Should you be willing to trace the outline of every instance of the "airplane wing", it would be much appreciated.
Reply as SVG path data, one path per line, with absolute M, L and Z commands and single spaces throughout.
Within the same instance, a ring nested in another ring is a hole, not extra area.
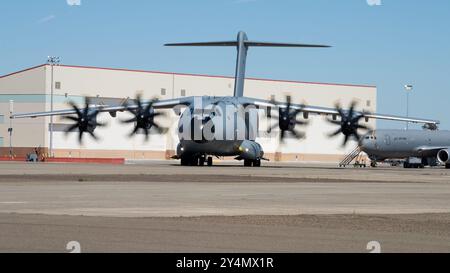
M 419 153 L 425 156 L 432 156 L 432 157 L 436 156 L 439 151 L 446 149 L 450 149 L 450 147 L 448 146 L 421 146 L 416 149 L 416 151 Z
M 371 119 L 376 119 L 407 122 L 422 124 L 427 124 L 436 125 L 440 124 L 440 121 L 428 119 L 407 117 L 391 115 L 380 114 L 372 113 L 366 113 L 354 111 L 354 115 L 362 115 L 366 118 Z M 304 113 L 310 114 L 328 115 L 332 115 L 339 116 L 340 114 L 338 110 L 334 108 L 321 107 L 304 105 L 298 104 L 291 104 L 290 108 L 294 110 L 298 110 Z M 273 101 L 256 99 L 252 98 L 243 97 L 241 102 L 245 105 L 254 105 L 259 107 L 272 108 L 287 108 L 287 103 Z M 344 112 L 348 112 L 348 110 L 343 110 Z
M 425 119 L 381 114 L 356 112 L 355 110 L 354 115 L 364 115 L 365 118 L 372 119 L 370 118 L 415 123 L 436 125 L 440 123 L 438 120 Z M 195 97 L 184 97 L 182 98 L 163 100 L 159 100 L 153 103 L 153 109 L 170 109 L 182 105 L 188 106 L 194 102 Z M 290 107 L 295 110 L 299 110 L 303 113 L 325 115 L 338 115 L 340 114 L 338 110 L 334 108 L 321 107 L 297 104 L 291 104 Z M 44 112 L 26 113 L 12 114 L 11 119 L 28 118 L 33 118 L 49 116 L 64 116 L 76 114 L 76 110 L 72 109 L 68 109 L 62 110 Z M 244 97 L 240 97 L 240 102 L 245 105 L 254 105 L 258 107 L 273 108 L 286 108 L 287 104 L 285 103 L 259 99 Z M 128 109 L 134 110 L 138 108 L 138 104 L 125 104 L 116 106 L 101 105 L 97 105 L 89 107 L 91 111 L 106 112 L 113 114 L 117 112 L 122 112 Z M 147 106 L 144 102 L 143 107 Z
M 62 110 L 43 112 L 16 114 L 11 115 L 11 119 L 28 118 L 33 118 L 51 116 L 63 116 L 72 115 L 77 113 L 75 109 L 68 109 L 66 110 Z M 187 106 L 191 104 L 195 99 L 192 97 L 185 97 L 181 98 L 165 100 L 159 100 L 153 103 L 153 109 L 172 109 L 176 106 L 184 105 Z M 104 112 L 108 112 L 112 115 L 115 115 L 116 112 L 122 112 L 128 109 L 133 110 L 137 109 L 138 105 L 135 103 L 131 104 L 124 104 L 116 106 L 100 105 L 96 105 L 89 107 L 89 111 L 98 111 L 99 113 Z M 148 105 L 148 103 L 143 103 L 142 106 L 144 107 Z

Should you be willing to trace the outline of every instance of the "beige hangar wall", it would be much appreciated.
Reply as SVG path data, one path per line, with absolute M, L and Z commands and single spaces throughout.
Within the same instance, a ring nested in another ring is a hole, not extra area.
M 54 110 L 66 109 L 70 100 L 81 104 L 85 96 L 105 98 L 104 101 L 108 102 L 108 98 L 115 98 L 117 102 L 128 97 L 133 98 L 140 92 L 145 99 L 156 97 L 167 99 L 181 96 L 183 91 L 187 97 L 207 95 L 214 96 L 233 95 L 234 79 L 229 77 L 223 77 L 115 69 L 69 66 L 54 66 L 54 83 L 59 87 L 54 89 Z M 60 131 L 54 131 L 54 151 L 56 156 L 89 157 L 124 157 L 132 159 L 165 158 L 173 154 L 178 142 L 175 132 L 177 117 L 169 110 L 167 117 L 157 121 L 165 126 L 171 124 L 171 129 L 167 135 L 152 134 L 148 142 L 144 142 L 142 134 L 131 138 L 127 137 L 133 126 L 124 125 L 119 121 L 128 117 L 128 113 L 119 113 L 117 118 L 110 117 L 108 113 L 101 114 L 98 120 L 108 122 L 107 127 L 95 130 L 101 141 L 96 142 L 86 135 L 82 147 L 78 143 L 76 134 L 66 134 Z M 286 95 L 291 95 L 294 102 L 300 103 L 304 102 L 315 106 L 333 107 L 337 101 L 347 107 L 352 100 L 357 100 L 361 110 L 376 111 L 376 87 L 366 86 L 326 84 L 253 79 L 246 79 L 245 96 L 267 99 L 274 95 L 277 100 L 283 100 Z M 349 144 L 345 149 L 341 148 L 342 138 L 330 139 L 325 135 L 336 129 L 321 116 L 311 115 L 309 119 L 309 126 L 300 129 L 308 134 L 306 139 L 300 140 L 289 139 L 281 146 L 276 131 L 270 137 L 265 134 L 258 138 L 269 158 L 274 159 L 277 154 L 277 159 L 286 160 L 319 161 L 337 161 L 356 144 Z M 39 95 L 45 97 L 44 101 L 40 100 L 16 103 L 15 112 L 21 112 L 50 110 L 51 79 L 51 66 L 45 65 L 31 70 L 0 78 L 0 96 L 10 89 L 14 94 Z M 38 118 L 40 119 L 15 120 L 17 139 L 14 146 L 20 147 L 49 146 L 48 127 L 50 118 Z M 267 126 L 265 117 L 260 117 L 260 131 L 264 131 Z M 54 123 L 67 123 L 56 116 Z M 6 125 L 0 123 L 0 129 L 4 132 Z M 370 126 L 375 127 L 375 122 L 370 120 Z M 0 100 L 1 110 L 5 103 Z M 3 142 L 8 142 L 7 135 Z
M 45 66 L 42 65 L 0 77 L 0 157 L 9 154 L 9 138 L 8 129 L 10 125 L 9 115 L 10 107 L 10 100 L 13 100 L 13 110 L 16 112 L 29 112 L 27 111 L 37 112 L 45 110 Z M 14 120 L 12 124 L 13 129 L 12 144 L 15 147 L 14 152 L 20 154 L 29 150 L 23 147 L 46 147 L 46 136 L 44 128 L 45 119 L 40 119 Z

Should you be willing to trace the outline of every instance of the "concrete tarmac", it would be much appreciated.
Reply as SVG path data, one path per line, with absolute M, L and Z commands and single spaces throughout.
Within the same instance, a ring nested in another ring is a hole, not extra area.
M 214 167 L 181 167 L 172 162 L 154 161 L 120 166 L 88 164 L 36 164 L 0 163 L 0 251 L 60 252 L 63 241 L 82 240 L 87 251 L 201 252 L 210 251 L 216 252 L 243 251 L 249 252 L 284 251 L 345 251 L 366 252 L 365 243 L 372 240 L 382 240 L 386 251 L 407 251 L 420 252 L 441 251 L 450 252 L 450 171 L 443 169 L 406 170 L 399 168 L 359 169 L 342 169 L 316 164 L 268 164 L 261 168 L 246 168 L 227 163 Z
M 368 253 L 367 244 L 372 241 L 379 242 L 382 252 L 450 252 L 450 214 L 400 215 L 312 215 L 286 216 L 187 217 L 141 218 L 61 216 L 13 214 L 0 214 L 0 252 L 68 252 L 66 248 L 67 242 L 78 241 L 82 252 L 185 252 L 215 253 L 230 252 L 347 252 Z

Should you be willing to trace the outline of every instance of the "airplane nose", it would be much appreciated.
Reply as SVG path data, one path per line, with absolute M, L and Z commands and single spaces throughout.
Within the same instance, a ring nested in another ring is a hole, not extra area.
M 365 148 L 367 144 L 365 140 L 364 139 L 360 141 L 359 145 L 361 148 Z
M 362 149 L 369 148 L 371 144 L 370 139 L 368 139 L 365 137 L 361 139 L 359 143 L 359 144 Z

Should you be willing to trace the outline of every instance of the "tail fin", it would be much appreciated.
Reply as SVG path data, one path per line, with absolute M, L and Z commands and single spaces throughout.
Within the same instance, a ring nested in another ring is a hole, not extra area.
M 234 97 L 242 97 L 244 89 L 245 75 L 247 52 L 249 47 L 292 47 L 315 48 L 324 48 L 331 47 L 325 45 L 303 44 L 277 43 L 267 42 L 249 41 L 245 32 L 239 32 L 238 36 L 236 41 L 203 42 L 193 43 L 175 43 L 165 44 L 165 46 L 233 46 L 237 47 L 237 56 L 236 67 L 235 80 Z

